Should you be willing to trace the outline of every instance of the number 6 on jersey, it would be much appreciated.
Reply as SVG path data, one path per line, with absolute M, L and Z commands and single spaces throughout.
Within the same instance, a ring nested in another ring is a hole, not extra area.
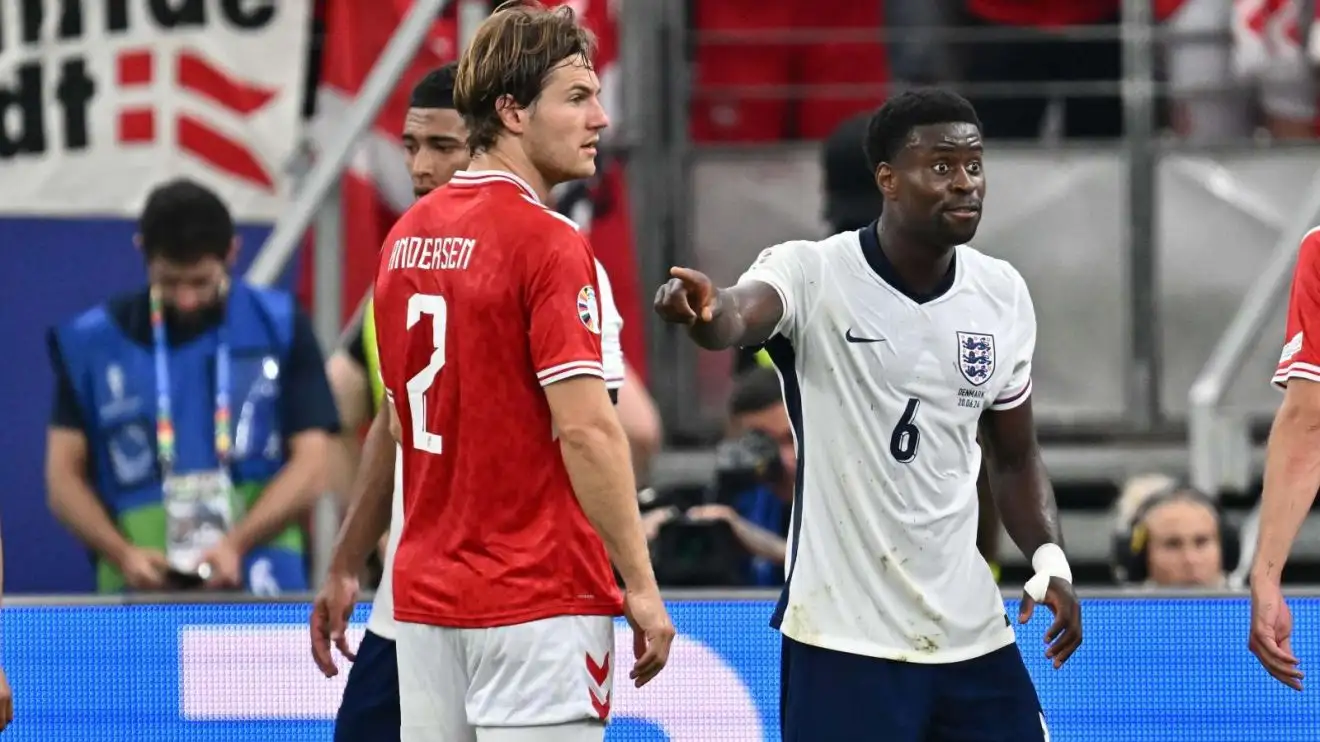
M 900 463 L 910 463 L 916 458 L 921 436 L 921 432 L 914 422 L 920 402 L 917 398 L 910 398 L 900 419 L 895 426 L 891 434 L 890 449 L 891 455 Z
M 442 436 L 426 431 L 427 412 L 426 395 L 445 363 L 445 351 L 447 308 L 445 300 L 441 295 L 415 294 L 408 299 L 406 329 L 411 330 L 424 314 L 432 318 L 432 351 L 428 364 L 406 383 L 412 425 L 413 445 L 417 449 L 438 455 L 442 453 Z

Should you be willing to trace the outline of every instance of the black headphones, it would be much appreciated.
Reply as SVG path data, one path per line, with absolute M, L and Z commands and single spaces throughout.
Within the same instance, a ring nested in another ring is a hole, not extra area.
M 1114 534 L 1112 548 L 1114 578 L 1120 583 L 1143 583 L 1148 577 L 1148 557 L 1149 533 L 1144 521 L 1153 510 L 1162 505 L 1176 500 L 1185 499 L 1203 504 L 1214 512 L 1218 525 L 1221 552 L 1222 570 L 1227 574 L 1235 569 L 1240 558 L 1241 545 L 1238 530 L 1229 524 L 1218 501 L 1206 495 L 1185 482 L 1178 482 L 1144 499 L 1127 522 L 1126 526 Z

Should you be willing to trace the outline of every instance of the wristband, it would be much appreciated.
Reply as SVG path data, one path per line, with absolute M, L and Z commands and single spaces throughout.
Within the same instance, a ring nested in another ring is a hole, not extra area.
M 1056 577 L 1070 583 L 1072 582 L 1071 570 L 1064 552 L 1057 544 L 1047 543 L 1038 548 L 1032 556 L 1032 566 L 1036 573 L 1027 582 L 1024 587 L 1024 591 L 1035 601 L 1040 601 L 1044 599 L 1051 578 Z

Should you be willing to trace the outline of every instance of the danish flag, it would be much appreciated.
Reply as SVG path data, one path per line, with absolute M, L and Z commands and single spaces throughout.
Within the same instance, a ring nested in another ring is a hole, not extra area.
M 268 106 L 276 97 L 278 90 L 235 78 L 196 52 L 184 49 L 178 53 L 175 66 L 175 85 L 178 90 L 195 95 L 228 112 L 236 119 L 247 119 Z M 243 144 L 210 124 L 203 116 L 180 112 L 174 115 L 175 138 L 180 148 L 218 170 L 270 192 L 275 190 L 274 178 L 254 152 Z M 144 144 L 157 142 L 157 111 L 154 106 L 130 105 L 118 112 L 117 138 L 120 144 Z M 157 53 L 147 49 L 120 52 L 116 60 L 117 81 L 121 90 L 151 87 L 156 76 Z

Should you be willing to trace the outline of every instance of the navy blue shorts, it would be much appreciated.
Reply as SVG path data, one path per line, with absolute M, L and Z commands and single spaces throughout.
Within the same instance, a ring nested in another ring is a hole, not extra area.
M 348 676 L 341 704 L 336 718 L 334 738 L 335 742 L 397 742 L 400 738 L 400 702 L 396 642 L 367 631 L 360 645 Z
M 870 742 L 881 738 L 888 742 L 1044 742 L 1047 738 L 1038 698 L 1016 645 L 1010 645 L 982 657 L 949 664 L 915 664 L 831 651 L 783 638 L 781 688 L 781 726 L 783 742 Z

